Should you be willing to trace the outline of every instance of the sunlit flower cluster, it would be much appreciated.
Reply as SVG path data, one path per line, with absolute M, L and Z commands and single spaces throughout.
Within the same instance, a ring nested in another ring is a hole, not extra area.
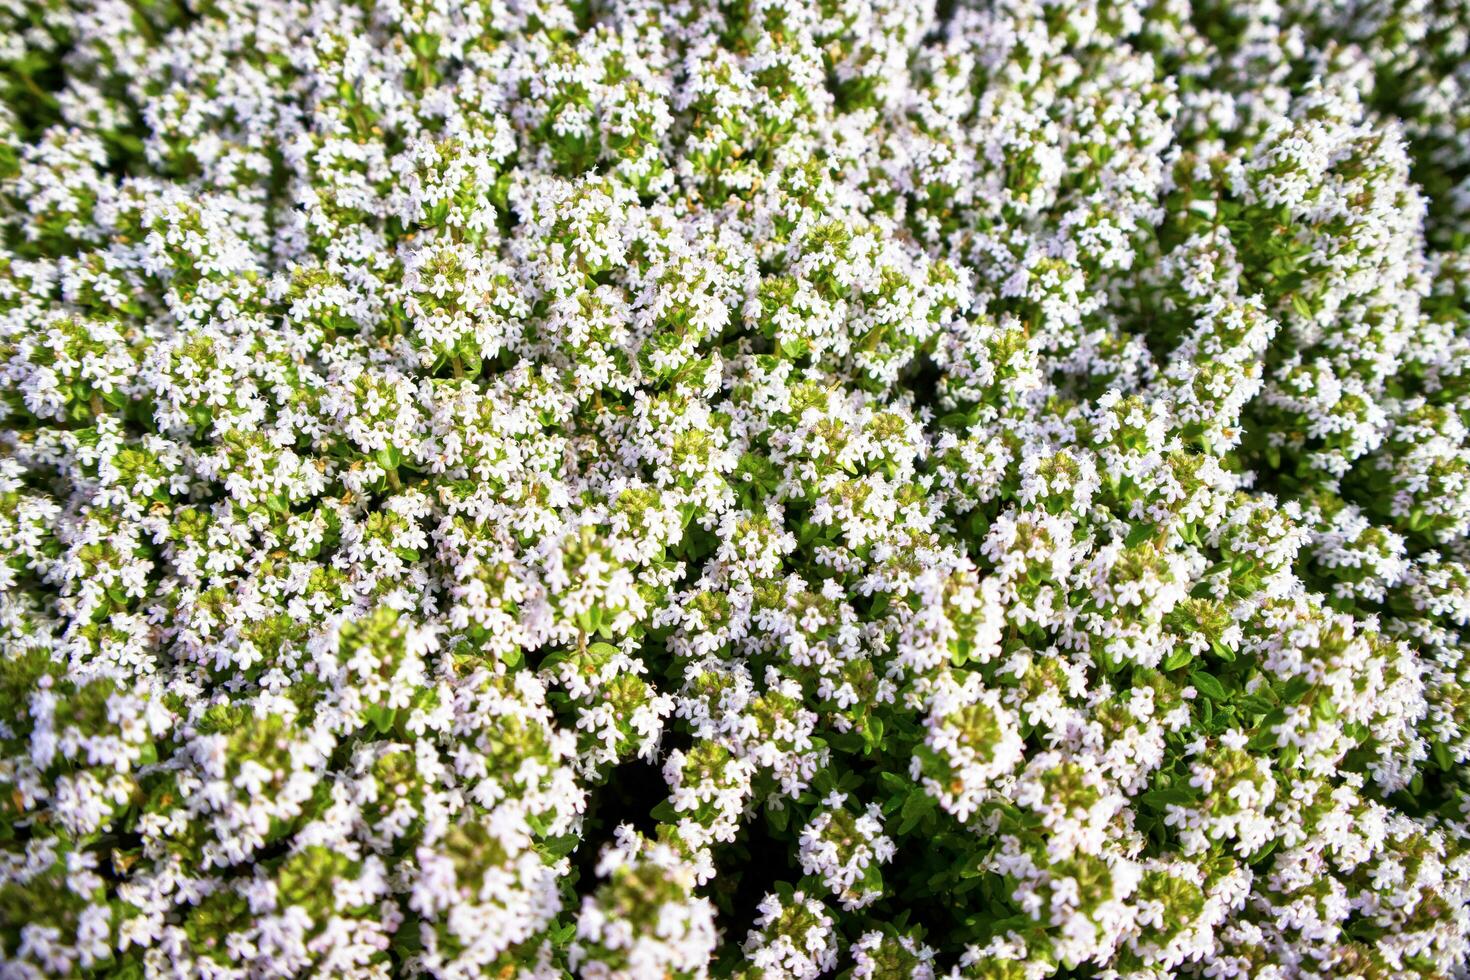
M 1470 960 L 1470 210 L 1470 3 L 1177 0 L 219 0 L 15 0 L 0 6 L 0 977 L 344 977 L 864 980 L 1463 978 Z

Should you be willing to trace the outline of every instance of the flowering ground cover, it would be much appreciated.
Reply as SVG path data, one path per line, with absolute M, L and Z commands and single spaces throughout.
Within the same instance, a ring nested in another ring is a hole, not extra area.
M 570 0 L 5 0 L 0 6 L 0 977 L 871 978 L 1445 978 L 1465 976 L 1470 920 L 1470 12 L 1465 0 Z

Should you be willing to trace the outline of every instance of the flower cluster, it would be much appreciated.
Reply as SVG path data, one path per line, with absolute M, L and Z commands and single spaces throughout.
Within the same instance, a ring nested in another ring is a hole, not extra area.
M 1106 0 L 252 0 L 15 0 L 0 8 L 0 977 L 687 978 L 1444 978 L 1470 961 L 1470 1 L 1339 3 Z

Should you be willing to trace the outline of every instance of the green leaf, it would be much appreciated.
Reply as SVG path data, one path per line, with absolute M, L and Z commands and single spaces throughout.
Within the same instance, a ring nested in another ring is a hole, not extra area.
M 912 787 L 911 781 L 891 771 L 882 771 L 879 776 L 880 781 L 887 790 L 894 792 L 905 792 Z
M 1312 319 L 1314 315 L 1311 306 L 1303 296 L 1299 293 L 1293 293 L 1291 299 L 1291 304 L 1293 308 L 1298 315 L 1305 319 Z
M 1196 801 L 1197 797 L 1193 791 L 1178 787 L 1172 787 L 1149 791 L 1138 797 L 1141 803 L 1153 809 L 1163 810 L 1167 805 L 1187 805 Z
M 580 841 L 579 835 L 574 834 L 567 834 L 544 841 L 540 848 L 545 854 L 553 858 L 560 858 L 573 852 L 577 847 Z
M 1166 672 L 1172 671 L 1180 668 L 1191 662 L 1194 658 L 1194 654 L 1189 649 L 1179 648 L 1172 653 L 1162 662 L 1161 669 Z
M 396 470 L 402 461 L 402 454 L 397 448 L 389 446 L 379 450 L 374 454 L 374 458 L 378 465 L 387 471 Z
M 1260 721 L 1254 734 L 1247 745 L 1252 751 L 1262 751 L 1276 746 L 1278 737 L 1272 729 L 1282 723 L 1285 719 L 1285 711 L 1277 708 Z
M 1215 702 L 1224 702 L 1228 697 L 1227 691 L 1219 679 L 1211 674 L 1201 671 L 1196 671 L 1189 674 L 1190 681 L 1201 694 Z
M 1432 747 L 1432 752 L 1434 760 L 1441 770 L 1448 772 L 1453 771 L 1455 767 L 1452 755 L 1447 745 L 1441 742 L 1435 742 Z
M 1246 712 L 1257 714 L 1265 714 L 1274 709 L 1275 705 L 1272 701 L 1259 694 L 1254 694 L 1236 698 L 1235 705 Z
M 884 728 L 881 718 L 870 716 L 863 727 L 864 754 L 870 754 L 881 747 Z
M 1281 700 L 1288 704 L 1296 704 L 1311 687 L 1311 683 L 1305 676 L 1296 676 L 1281 691 Z
M 907 834 L 922 820 L 926 818 L 935 808 L 936 802 L 921 789 L 913 788 L 904 802 L 901 811 L 902 821 L 896 831 L 900 834 Z
M 1247 859 L 1246 863 L 1249 865 L 1255 865 L 1261 863 L 1272 854 L 1280 842 L 1280 838 L 1274 838 Z
M 390 709 L 380 705 L 375 705 L 364 710 L 363 714 L 368 723 L 380 734 L 387 734 L 394 726 L 397 714 L 397 709 Z

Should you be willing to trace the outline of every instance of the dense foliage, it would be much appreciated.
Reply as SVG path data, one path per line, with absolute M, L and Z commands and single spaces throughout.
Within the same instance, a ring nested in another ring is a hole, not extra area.
M 0 6 L 0 976 L 856 977 L 1427 978 L 1463 975 L 1470 923 L 1470 8 L 1464 0 L 974 0 L 5 0 Z

